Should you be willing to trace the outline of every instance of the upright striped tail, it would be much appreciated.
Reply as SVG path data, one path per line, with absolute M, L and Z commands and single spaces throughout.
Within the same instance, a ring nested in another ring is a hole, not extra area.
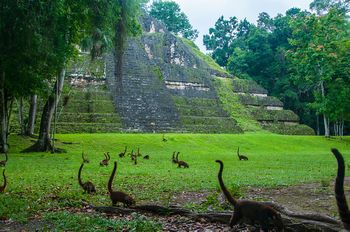
M 232 196 L 225 186 L 222 178 L 223 168 L 224 166 L 222 161 L 220 160 L 216 160 L 217 163 L 219 163 L 220 167 L 218 174 L 218 178 L 220 186 L 227 200 L 235 207 L 237 206 L 237 202 Z
M 338 208 L 338 210 L 340 217 L 345 229 L 350 231 L 350 213 L 347 202 L 344 192 L 344 183 L 345 169 L 344 160 L 342 154 L 336 149 L 334 148 L 331 150 L 335 157 L 336 157 L 338 165 L 338 169 L 337 176 L 335 182 L 335 195 Z

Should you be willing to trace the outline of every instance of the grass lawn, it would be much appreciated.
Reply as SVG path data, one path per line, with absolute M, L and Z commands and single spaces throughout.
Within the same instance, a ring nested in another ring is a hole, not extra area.
M 96 205 L 111 205 L 107 190 L 107 182 L 112 169 L 114 160 L 118 160 L 118 169 L 113 188 L 128 192 L 136 198 L 137 202 L 145 202 L 156 201 L 166 205 L 172 198 L 174 194 L 184 191 L 204 192 L 217 191 L 219 188 L 217 180 L 218 164 L 213 161 L 220 159 L 225 163 L 224 180 L 230 189 L 242 189 L 252 187 L 273 187 L 293 185 L 309 182 L 316 182 L 333 179 L 336 174 L 336 159 L 331 155 L 330 148 L 335 147 L 339 149 L 348 161 L 350 137 L 343 139 L 326 139 L 322 137 L 304 136 L 285 136 L 270 134 L 219 135 L 193 134 L 166 134 L 167 142 L 162 142 L 162 134 L 73 134 L 71 135 L 58 135 L 57 147 L 66 149 L 67 153 L 60 154 L 40 153 L 19 153 L 32 143 L 30 139 L 17 136 L 10 136 L 10 148 L 9 160 L 6 167 L 9 185 L 5 194 L 0 194 L 0 219 L 12 219 L 18 221 L 25 221 L 35 216 L 51 219 L 63 220 L 65 215 L 52 215 L 52 211 L 60 211 L 68 207 L 79 208 L 83 199 Z M 77 173 L 82 160 L 81 155 L 82 150 L 86 153 L 91 163 L 85 165 L 82 174 L 83 181 L 90 180 L 96 185 L 97 194 L 92 196 L 84 194 L 77 181 Z M 134 165 L 129 158 L 120 159 L 117 154 L 124 150 L 125 145 L 135 151 L 139 146 L 141 154 L 150 156 L 150 160 L 139 159 L 138 165 Z M 177 168 L 171 161 L 172 151 L 180 151 L 180 158 L 189 163 L 190 169 Z M 111 164 L 107 167 L 100 167 L 99 163 L 103 158 L 103 153 L 108 151 L 111 155 Z M 239 161 L 236 155 L 237 145 L 242 153 L 249 157 L 249 161 Z M 62 144 L 61 141 L 77 143 L 69 145 Z M 110 222 L 101 221 L 106 225 Z

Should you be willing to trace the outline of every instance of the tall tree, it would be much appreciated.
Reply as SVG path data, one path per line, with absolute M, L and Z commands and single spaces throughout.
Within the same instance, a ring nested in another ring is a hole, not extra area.
M 9 121 L 9 117 L 11 108 L 9 104 L 16 97 L 23 97 L 33 93 L 39 89 L 44 89 L 46 85 L 44 74 L 48 76 L 52 73 L 53 69 L 47 68 L 47 61 L 50 60 L 51 54 L 47 49 L 46 41 L 42 34 L 43 28 L 39 26 L 42 24 L 43 20 L 40 16 L 46 10 L 43 6 L 45 5 L 44 1 L 35 0 L 37 1 L 24 0 L 19 2 L 15 1 L 5 1 L 1 3 L 0 14 L 0 71 L 1 75 L 0 84 L 0 122 L 1 126 L 0 147 L 2 152 L 6 152 L 8 148 L 7 143 L 7 136 Z
M 230 17 L 227 21 L 222 15 L 216 22 L 214 28 L 209 28 L 209 35 L 203 35 L 203 42 L 206 47 L 206 49 L 212 51 L 212 56 L 215 61 L 221 66 L 225 67 L 229 58 L 231 54 L 230 48 L 232 43 L 236 37 L 238 22 L 236 17 Z
M 150 15 L 157 19 L 163 23 L 164 23 L 167 29 L 177 35 L 181 35 L 183 37 L 191 40 L 195 40 L 198 36 L 198 31 L 192 27 L 185 13 L 182 12 L 179 5 L 173 1 L 166 1 L 158 0 L 153 2 L 150 8 L 150 12 L 149 10 Z
M 310 15 L 302 20 L 298 19 L 293 21 L 292 25 L 293 31 L 293 36 L 290 40 L 290 44 L 294 47 L 289 51 L 289 59 L 291 62 L 291 69 L 294 79 L 302 83 L 308 87 L 310 91 L 314 91 L 315 100 L 312 105 L 318 114 L 323 115 L 323 120 L 326 138 L 330 136 L 330 116 L 326 103 L 330 87 L 337 70 L 339 69 L 339 63 L 338 61 L 340 53 L 339 41 L 343 40 L 348 37 L 347 22 L 345 13 L 336 9 L 332 9 L 325 16 Z

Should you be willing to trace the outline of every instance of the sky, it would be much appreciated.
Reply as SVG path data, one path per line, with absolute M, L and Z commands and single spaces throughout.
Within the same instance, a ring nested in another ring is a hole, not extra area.
M 284 14 L 289 8 L 296 7 L 303 9 L 309 9 L 309 5 L 313 0 L 239 0 L 241 1 L 233 0 L 172 0 L 179 4 L 183 12 L 187 15 L 192 26 L 200 32 L 197 40 L 195 42 L 203 52 L 205 49 L 202 40 L 204 34 L 208 34 L 210 27 L 214 27 L 215 23 L 219 17 L 223 15 L 227 19 L 230 17 L 235 16 L 240 20 L 245 18 L 252 23 L 256 23 L 259 13 L 263 12 L 267 12 L 271 17 L 275 17 L 279 13 Z

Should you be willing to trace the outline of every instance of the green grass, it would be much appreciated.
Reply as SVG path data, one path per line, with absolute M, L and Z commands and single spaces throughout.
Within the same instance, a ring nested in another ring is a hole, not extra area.
M 197 134 L 166 134 L 167 142 L 162 142 L 162 134 L 69 134 L 57 136 L 60 141 L 76 142 L 80 144 L 66 145 L 58 142 L 59 147 L 68 150 L 66 154 L 34 153 L 23 154 L 19 152 L 31 144 L 29 139 L 17 136 L 10 136 L 11 151 L 6 169 L 9 185 L 5 194 L 0 194 L 0 218 L 11 219 L 22 222 L 35 215 L 42 215 L 45 210 L 62 212 L 68 207 L 81 207 L 81 200 L 83 199 L 95 205 L 111 205 L 106 186 L 113 166 L 100 167 L 99 163 L 103 157 L 103 152 L 111 152 L 112 161 L 119 160 L 119 164 L 116 178 L 114 182 L 114 188 L 128 192 L 136 198 L 137 202 L 144 202 L 157 201 L 166 205 L 174 195 L 183 191 L 214 192 L 218 190 L 217 174 L 218 166 L 214 161 L 219 158 L 225 163 L 224 176 L 225 182 L 230 189 L 242 189 L 250 187 L 270 187 L 294 185 L 309 182 L 316 182 L 334 179 L 336 173 L 336 162 L 330 151 L 330 147 L 336 147 L 342 151 L 346 159 L 349 154 L 348 149 L 350 142 L 349 136 L 343 140 L 309 136 L 286 136 L 270 134 L 247 134 L 239 135 L 219 134 L 215 135 Z M 81 162 L 81 151 L 86 152 L 91 163 L 84 166 L 82 175 L 84 181 L 91 180 L 97 187 L 98 194 L 91 196 L 83 193 L 77 182 L 77 172 Z M 150 160 L 140 160 L 138 165 L 134 166 L 128 158 L 121 159 L 116 155 L 123 150 L 125 145 L 134 150 L 140 147 L 141 153 L 150 155 Z M 179 169 L 171 163 L 171 155 L 173 151 L 180 151 L 180 158 L 186 160 L 190 164 L 190 169 Z M 237 146 L 241 147 L 241 152 L 249 157 L 249 162 L 239 162 L 236 155 Z
M 250 132 L 262 132 L 263 130 L 258 122 L 254 118 L 249 109 L 240 102 L 238 95 L 232 94 L 232 84 L 233 80 L 228 78 L 223 78 L 217 77 L 213 80 L 213 84 L 217 92 L 218 96 L 225 111 L 229 113 L 232 118 L 237 121 L 239 127 L 243 129 L 243 131 Z

